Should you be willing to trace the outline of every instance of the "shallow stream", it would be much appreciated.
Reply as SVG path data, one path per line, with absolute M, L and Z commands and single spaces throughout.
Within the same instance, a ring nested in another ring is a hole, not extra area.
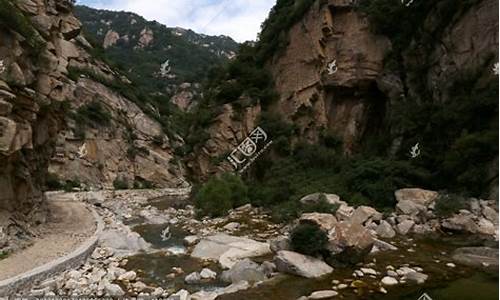
M 429 277 L 423 285 L 407 284 L 387 288 L 388 294 L 379 293 L 379 285 L 382 275 L 372 278 L 366 276 L 359 279 L 363 283 L 356 288 L 350 288 L 340 291 L 339 299 L 353 300 L 360 299 L 386 300 L 407 299 L 419 299 L 425 292 L 434 300 L 488 300 L 498 299 L 499 286 L 498 281 L 498 272 L 491 274 L 458 265 L 454 268 L 445 265 L 452 262 L 451 253 L 458 247 L 485 245 L 484 241 L 474 236 L 446 235 L 432 235 L 425 238 L 405 238 L 393 241 L 399 250 L 378 253 L 367 258 L 366 263 L 373 263 L 372 268 L 384 274 L 388 265 L 399 267 L 406 265 L 413 267 L 421 267 Z M 126 269 L 138 271 L 145 283 L 173 291 L 183 288 L 191 292 L 221 288 L 226 285 L 219 281 L 211 282 L 195 285 L 184 284 L 184 277 L 190 273 L 208 267 L 219 274 L 222 270 L 215 264 L 207 264 L 186 255 L 183 240 L 187 233 L 177 227 L 166 224 L 164 225 L 138 225 L 133 228 L 161 252 L 151 254 L 146 254 L 130 257 Z M 293 300 L 318 290 L 333 289 L 332 279 L 348 284 L 355 278 L 351 275 L 357 266 L 337 267 L 330 276 L 317 280 L 281 275 L 252 289 L 220 297 L 223 300 Z M 160 209 L 168 209 L 172 203 L 172 199 L 165 199 L 164 202 L 157 200 L 153 205 Z M 171 238 L 166 241 L 161 240 L 160 234 L 168 225 L 170 228 Z M 181 267 L 185 273 L 174 278 L 168 277 L 174 267 Z

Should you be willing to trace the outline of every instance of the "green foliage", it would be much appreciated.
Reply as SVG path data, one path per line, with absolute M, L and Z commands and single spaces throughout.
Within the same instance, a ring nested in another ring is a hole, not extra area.
M 441 193 L 437 199 L 436 198 L 435 211 L 436 215 L 443 218 L 449 217 L 455 213 L 458 213 L 462 209 L 468 209 L 468 200 L 464 197 L 459 195 L 447 194 Z
M 200 35 L 190 30 L 186 30 L 180 35 L 176 34 L 177 29 L 165 27 L 157 22 L 150 22 L 138 15 L 131 13 L 102 10 L 98 10 L 83 6 L 75 6 L 75 15 L 82 21 L 86 38 L 95 46 L 92 52 L 93 56 L 107 62 L 115 67 L 120 69 L 148 95 L 164 92 L 166 99 L 173 95 L 168 91 L 170 85 L 186 82 L 201 82 L 209 69 L 214 66 L 228 61 L 227 57 L 221 53 L 237 52 L 238 44 L 229 37 Z M 129 36 L 128 42 L 121 40 L 116 44 L 106 49 L 101 49 L 105 35 L 96 34 L 100 31 L 106 32 L 111 29 L 121 36 Z M 146 27 L 153 32 L 154 38 L 150 45 L 142 49 L 136 47 L 139 43 L 141 32 Z M 176 78 L 158 78 L 159 66 L 168 59 Z M 100 20 L 112 20 L 112 25 L 108 26 Z
M 57 175 L 50 173 L 47 176 L 46 181 L 46 185 L 48 190 L 51 191 L 55 191 L 63 189 L 63 185 Z
M 110 124 L 111 116 L 109 112 L 103 108 L 101 103 L 98 101 L 93 101 L 89 103 L 78 108 L 76 112 L 75 119 L 78 122 L 82 122 L 82 123 L 94 126 L 96 125 L 105 126 L 109 126 Z
M 34 28 L 31 22 L 11 1 L 7 0 L 0 0 L 0 26 L 9 29 L 13 29 L 25 38 L 28 45 L 31 48 L 37 53 L 45 46 L 45 42 Z
M 5 251 L 0 251 L 0 260 L 5 259 L 9 256 L 9 253 Z
M 127 182 L 121 178 L 117 177 L 113 182 L 114 189 L 117 190 L 125 190 L 129 189 L 129 186 Z
M 263 67 L 258 65 L 256 59 L 256 48 L 250 44 L 246 43 L 241 45 L 239 51 L 239 55 L 225 67 L 220 67 L 212 70 L 205 87 L 208 103 L 220 104 L 233 103 L 240 100 L 240 97 L 245 96 L 258 102 L 264 106 L 269 105 L 277 99 L 277 95 L 274 91 L 274 85 L 271 74 Z
M 395 112 L 391 121 L 395 128 L 399 128 L 405 138 L 401 149 L 408 149 L 417 142 L 424 146 L 421 155 L 416 162 L 419 166 L 428 170 L 434 175 L 427 181 L 430 188 L 438 190 L 444 188 L 457 193 L 461 193 L 473 196 L 483 196 L 492 179 L 488 172 L 489 166 L 498 153 L 498 81 L 491 78 L 487 66 L 481 66 L 480 69 L 488 71 L 468 72 L 450 79 L 451 83 L 448 92 L 450 96 L 450 101 L 440 103 L 427 101 L 422 103 L 415 101 L 406 101 L 401 103 L 394 108 Z M 398 155 L 402 160 L 408 153 L 399 153 Z M 491 62 L 487 60 L 486 65 Z
M 336 211 L 336 207 L 328 207 L 325 202 L 313 207 L 302 206 L 299 201 L 303 196 L 318 192 L 339 194 L 343 200 L 355 205 L 369 205 L 380 209 L 393 208 L 395 203 L 393 194 L 396 189 L 413 186 L 424 186 L 430 176 L 426 170 L 412 164 L 407 160 L 398 161 L 379 158 L 357 156 L 352 158 L 347 158 L 333 149 L 318 145 L 301 144 L 296 146 L 291 155 L 280 157 L 274 155 L 271 160 L 269 153 L 263 156 L 253 164 L 252 175 L 248 180 L 248 185 L 253 187 L 249 195 L 251 204 L 272 208 L 273 212 L 273 218 L 277 221 L 290 221 L 305 212 L 316 211 L 330 213 Z
M 220 177 L 211 179 L 205 184 L 201 188 L 195 195 L 195 204 L 202 215 L 208 215 L 212 217 L 219 217 L 227 214 L 228 210 L 248 203 L 248 188 L 239 177 L 231 174 L 224 174 Z
M 109 112 L 103 108 L 100 102 L 95 100 L 78 108 L 75 112 L 71 114 L 76 123 L 75 136 L 82 138 L 84 138 L 85 133 L 85 129 L 89 126 L 93 128 L 98 128 L 98 126 L 103 126 L 108 127 L 111 123 L 111 116 Z
M 75 179 L 71 180 L 66 180 L 62 187 L 65 192 L 72 192 L 76 189 L 81 188 L 81 184 L 79 180 L 78 179 Z
M 317 226 L 309 224 L 301 224 L 294 228 L 291 234 L 291 246 L 294 251 L 307 255 L 314 256 L 320 255 L 324 253 L 327 247 L 328 241 L 328 237 L 326 233 Z

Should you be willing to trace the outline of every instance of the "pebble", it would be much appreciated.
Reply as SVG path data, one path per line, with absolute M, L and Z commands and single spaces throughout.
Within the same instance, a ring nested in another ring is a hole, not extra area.
M 447 263 L 446 266 L 450 268 L 454 268 L 457 266 L 453 263 Z

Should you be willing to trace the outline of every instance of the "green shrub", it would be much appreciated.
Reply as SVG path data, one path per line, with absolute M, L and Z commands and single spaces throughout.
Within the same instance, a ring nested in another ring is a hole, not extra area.
M 0 251 L 0 260 L 5 259 L 9 256 L 9 253 L 5 251 Z
M 46 182 L 47 188 L 50 191 L 54 191 L 63 189 L 63 184 L 61 184 L 60 180 L 57 175 L 50 173 L 47 176 Z
M 101 103 L 96 100 L 93 101 L 78 108 L 76 112 L 73 116 L 77 124 L 77 126 L 83 129 L 87 126 L 97 127 L 98 126 L 109 126 L 111 123 L 111 116 L 109 112 L 103 108 Z
M 238 176 L 227 173 L 219 177 L 210 179 L 207 183 L 202 186 L 195 196 L 195 204 L 201 215 L 208 215 L 212 217 L 216 217 L 226 215 L 229 210 L 248 203 L 248 188 Z
M 444 218 L 449 217 L 454 214 L 459 212 L 459 210 L 464 209 L 469 209 L 469 202 L 465 197 L 458 195 L 449 194 L 445 194 L 441 193 L 437 199 L 436 198 L 435 211 L 436 215 Z
M 75 190 L 73 189 L 81 188 L 81 184 L 79 180 L 78 179 L 74 179 L 72 180 L 67 180 L 62 187 L 65 192 L 72 192 Z
M 231 191 L 229 187 L 224 182 L 219 179 L 211 179 L 203 186 L 197 194 L 195 198 L 195 205 L 200 211 L 201 215 L 207 215 L 213 217 L 217 217 L 221 216 L 226 215 L 228 211 L 232 208 L 231 197 Z
M 115 190 L 125 190 L 129 189 L 128 183 L 124 180 L 121 178 L 117 177 L 113 182 L 113 187 L 114 185 Z
M 320 255 L 324 254 L 327 247 L 328 241 L 328 237 L 326 233 L 317 226 L 309 224 L 301 224 L 294 228 L 291 234 L 291 246 L 294 251 L 307 255 L 314 256 Z

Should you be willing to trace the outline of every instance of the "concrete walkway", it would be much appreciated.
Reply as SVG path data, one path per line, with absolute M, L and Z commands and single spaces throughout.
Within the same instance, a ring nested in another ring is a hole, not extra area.
M 37 229 L 40 237 L 34 239 L 33 245 L 23 250 L 13 254 L 7 258 L 0 261 L 0 281 L 7 279 L 34 269 L 68 254 L 77 249 L 80 245 L 93 236 L 96 230 L 96 221 L 91 211 L 82 202 L 58 201 L 49 201 L 50 216 L 48 222 Z

